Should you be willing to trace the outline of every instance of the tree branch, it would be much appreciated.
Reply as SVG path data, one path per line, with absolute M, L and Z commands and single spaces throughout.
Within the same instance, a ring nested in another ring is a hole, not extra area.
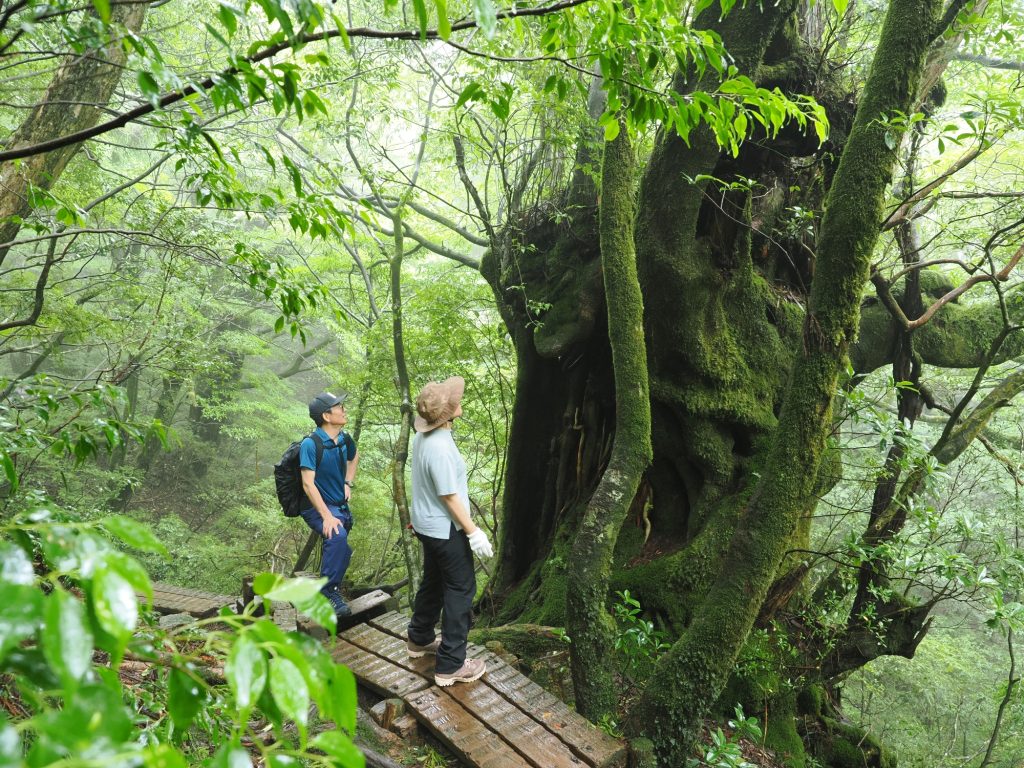
M 34 325 L 41 313 L 44 302 L 44 296 L 50 270 L 57 259 L 55 255 L 57 242 L 57 237 L 52 237 L 50 241 L 46 259 L 38 277 L 34 291 L 34 302 L 33 307 L 29 315 L 22 319 L 0 323 L 0 332 L 9 329 Z
M 981 145 L 960 157 L 945 171 L 926 185 L 917 190 L 902 202 L 896 210 L 888 216 L 881 226 L 881 231 L 887 231 L 904 222 L 909 218 L 914 218 L 911 214 L 914 205 L 925 198 L 933 191 L 979 156 L 988 147 Z
M 466 191 L 474 201 L 491 243 L 495 242 L 496 236 L 491 220 L 491 215 L 480 195 L 478 190 L 467 172 L 465 160 L 465 153 L 461 134 L 455 133 L 452 138 L 455 154 L 456 163 L 460 178 Z
M 974 63 L 991 68 L 1018 71 L 1024 71 L 1024 61 L 1013 61 L 984 56 L 970 54 L 961 52 L 957 52 L 951 57 L 955 60 Z
M 269 46 L 241 59 L 239 64 L 228 68 L 193 85 L 168 93 L 151 103 L 146 103 L 90 128 L 34 144 L 0 151 L 0 162 L 33 156 L 87 140 L 124 126 L 156 111 L 161 110 L 194 94 L 206 91 L 225 79 L 237 75 L 242 69 L 243 64 L 252 65 L 269 59 L 284 51 L 340 37 L 407 41 L 442 39 L 437 29 L 419 30 L 384 30 L 361 27 L 359 28 L 325 30 L 321 32 L 297 35 L 294 39 Z M 498 12 L 497 19 L 507 19 L 547 15 L 584 4 L 591 0 L 562 0 L 550 5 L 533 8 L 512 9 Z M 475 28 L 477 24 L 475 20 L 465 20 L 451 25 L 452 32 Z

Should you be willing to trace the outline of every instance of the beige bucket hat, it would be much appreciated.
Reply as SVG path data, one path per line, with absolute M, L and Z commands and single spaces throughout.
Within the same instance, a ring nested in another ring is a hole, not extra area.
M 443 425 L 453 418 L 455 412 L 463 396 L 465 385 L 464 378 L 457 376 L 453 376 L 442 382 L 430 382 L 423 387 L 417 397 L 416 404 L 417 415 L 414 420 L 414 426 L 417 432 L 422 433 L 429 432 Z

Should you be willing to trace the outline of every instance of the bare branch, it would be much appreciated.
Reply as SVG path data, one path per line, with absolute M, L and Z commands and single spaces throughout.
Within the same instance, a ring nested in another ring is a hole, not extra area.
M 951 57 L 955 60 L 974 63 L 985 67 L 999 69 L 1019 71 L 1024 71 L 1024 61 L 1013 61 L 984 56 L 970 54 L 961 52 L 957 52 Z
M 0 323 L 0 331 L 34 325 L 41 314 L 44 302 L 44 296 L 49 274 L 54 263 L 58 260 L 55 255 L 57 242 L 57 238 L 53 237 L 50 241 L 46 259 L 38 277 L 34 291 L 34 297 L 33 308 L 27 317 L 17 320 L 9 321 Z
M 963 155 L 941 174 L 930 182 L 916 191 L 903 201 L 895 211 L 888 216 L 881 226 L 881 231 L 887 231 L 912 218 L 920 213 L 913 210 L 914 205 L 924 199 L 933 191 L 979 156 L 988 146 L 980 145 Z

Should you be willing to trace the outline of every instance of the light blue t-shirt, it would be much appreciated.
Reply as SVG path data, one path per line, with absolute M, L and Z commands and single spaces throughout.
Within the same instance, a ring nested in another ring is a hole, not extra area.
M 466 465 L 456 446 L 450 429 L 438 428 L 426 433 L 416 433 L 413 442 L 412 465 L 412 487 L 411 522 L 417 533 L 433 538 L 448 539 L 452 522 L 459 531 L 462 527 L 452 518 L 440 496 L 458 494 L 466 510 L 470 511 L 466 469 Z

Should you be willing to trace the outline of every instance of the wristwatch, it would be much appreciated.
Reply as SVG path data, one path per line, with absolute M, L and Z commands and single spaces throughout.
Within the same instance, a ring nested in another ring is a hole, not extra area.
M 350 489 L 354 489 L 355 485 L 354 481 L 344 480 L 344 484 L 350 487 Z

